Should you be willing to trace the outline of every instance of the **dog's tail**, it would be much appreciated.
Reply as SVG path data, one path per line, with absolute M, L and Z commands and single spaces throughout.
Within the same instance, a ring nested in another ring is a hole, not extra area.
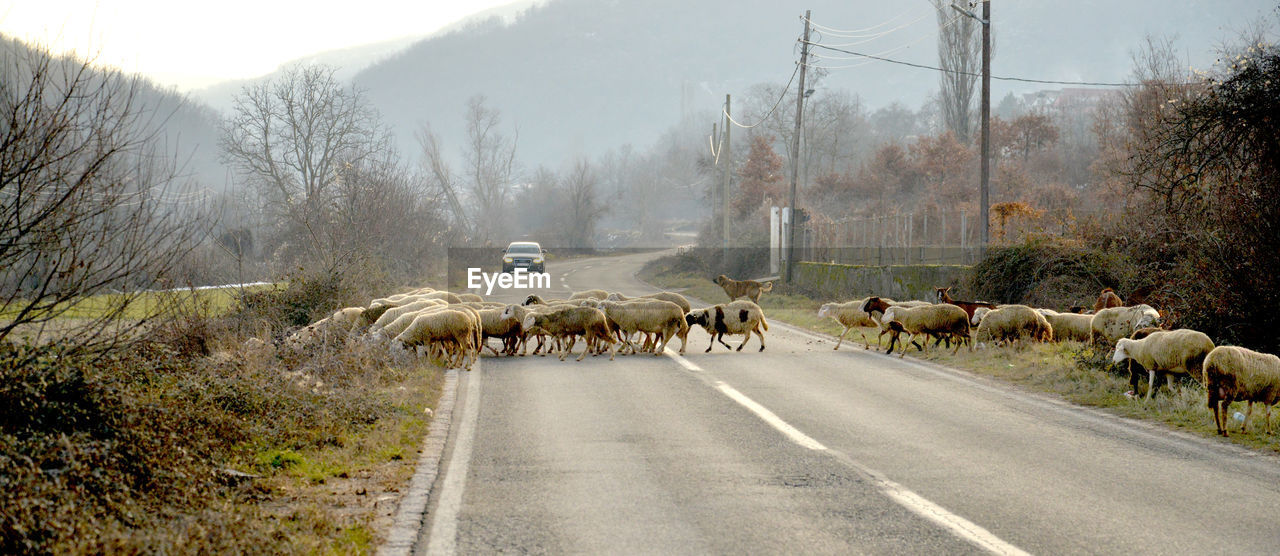
M 772 288 L 772 281 L 768 282 L 767 281 L 761 289 L 762 292 L 770 292 Z

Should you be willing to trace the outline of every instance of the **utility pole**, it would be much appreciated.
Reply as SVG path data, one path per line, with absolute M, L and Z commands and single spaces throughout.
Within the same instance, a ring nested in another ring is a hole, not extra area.
M 953 3 L 951 7 L 961 13 L 979 22 L 982 26 L 982 76 L 980 117 L 981 121 L 980 188 L 980 216 L 981 220 L 980 255 L 985 253 L 989 239 L 989 191 L 990 169 L 990 49 L 991 44 L 990 33 L 990 0 L 980 0 L 983 7 L 981 17 L 966 9 L 960 7 Z
M 802 123 L 803 104 L 805 96 L 805 79 L 807 64 L 807 57 L 809 46 L 811 10 L 806 10 L 804 21 L 804 28 L 800 61 L 797 95 L 797 105 L 795 121 L 795 130 L 793 140 L 790 192 L 790 222 L 788 227 L 787 258 L 784 281 L 788 283 L 792 282 L 793 276 L 793 269 L 796 261 L 795 252 L 795 232 L 797 217 L 797 190 L 798 172 L 800 161 L 800 139 Z
M 730 95 L 726 93 L 724 112 L 725 116 L 724 131 L 724 143 L 720 153 L 724 158 L 724 172 L 721 199 L 722 221 L 722 265 L 728 266 L 729 261 L 730 209 L 730 191 L 732 172 L 732 158 L 730 144 L 730 130 L 732 126 L 730 119 Z
M 984 256 L 988 245 L 989 237 L 989 190 L 990 168 L 990 81 L 991 77 L 990 64 L 991 43 L 990 32 L 990 0 L 982 0 L 982 60 L 981 111 L 981 163 L 980 194 L 982 227 L 981 242 L 981 252 Z

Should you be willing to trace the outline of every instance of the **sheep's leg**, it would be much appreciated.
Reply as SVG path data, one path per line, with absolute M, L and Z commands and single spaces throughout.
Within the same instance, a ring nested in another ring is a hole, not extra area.
M 674 333 L 668 328 L 666 328 L 657 333 L 653 352 L 655 356 L 661 356 L 670 340 L 671 336 Z M 661 342 L 660 347 L 658 344 L 659 340 Z
M 742 343 L 737 347 L 735 351 L 741 351 L 742 349 L 749 340 L 751 336 L 751 331 L 744 332 L 744 339 Z
M 1253 404 L 1253 400 L 1246 400 L 1247 406 L 1245 415 L 1245 419 L 1242 425 L 1241 429 L 1241 433 L 1247 433 L 1247 428 L 1250 421 Z
M 723 338 L 724 334 L 720 333 L 721 334 L 718 334 L 716 339 L 723 345 L 728 349 L 734 349 L 728 343 L 724 342 Z
M 838 350 L 840 346 L 845 335 L 852 327 L 846 326 L 839 337 L 837 343 L 833 349 Z
M 755 330 L 755 332 L 759 338 L 761 346 L 758 351 L 762 352 L 765 348 L 765 343 L 763 334 L 760 328 L 758 326 Z
M 1152 399 L 1153 394 L 1157 387 L 1157 379 L 1158 375 L 1155 370 L 1149 370 L 1148 373 L 1149 386 L 1147 394 L 1145 399 L 1148 400 Z
M 705 352 L 710 352 L 713 347 L 714 347 L 715 341 L 715 335 L 716 334 L 712 333 L 710 338 L 709 345 Z

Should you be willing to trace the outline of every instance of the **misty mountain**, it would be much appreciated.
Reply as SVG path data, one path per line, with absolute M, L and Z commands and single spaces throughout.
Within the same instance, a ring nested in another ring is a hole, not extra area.
M 156 131 L 157 140 L 167 153 L 176 157 L 183 178 L 191 182 L 189 189 L 193 198 L 221 193 L 230 185 L 224 167 L 219 161 L 218 137 L 221 114 L 199 101 L 172 89 L 163 87 L 144 77 L 138 76 L 136 105 L 144 107 L 149 116 L 143 119 L 143 124 Z M 0 58 L 30 56 L 33 48 L 19 40 L 0 34 Z
M 503 116 L 505 125 L 519 130 L 519 154 L 526 166 L 555 165 L 577 155 L 593 156 L 623 144 L 647 145 L 684 116 L 707 116 L 708 133 L 726 93 L 743 96 L 757 82 L 786 83 L 795 68 L 804 10 L 811 8 L 813 21 L 829 30 L 815 34 L 814 41 L 864 53 L 890 52 L 888 58 L 936 66 L 936 22 L 931 4 L 924 0 L 909 3 L 769 0 L 553 0 L 525 11 L 512 23 L 493 18 L 430 37 L 359 72 L 354 78 L 397 131 L 402 149 L 415 154 L 414 129 L 428 121 L 450 151 L 458 152 L 464 134 L 463 114 L 467 98 L 482 93 Z M 992 7 L 995 52 L 993 75 L 1053 80 L 1121 82 L 1131 73 L 1131 55 L 1140 48 L 1146 35 L 1176 36 L 1190 63 L 1203 69 L 1213 64 L 1215 44 L 1234 37 L 1250 22 L 1274 10 L 1274 4 L 1263 0 L 1195 1 L 1172 4 L 1158 0 L 1083 0 L 1069 3 L 997 2 Z M 815 47 L 816 66 L 831 68 L 816 89 L 848 89 L 873 110 L 896 101 L 917 109 L 938 89 L 938 76 L 932 71 L 864 59 Z M 1007 94 L 1063 87 L 993 80 L 993 103 Z M 863 29 L 891 22 L 845 39 L 830 31 Z M 903 28 L 880 37 L 873 36 L 898 27 Z
M 526 9 L 534 5 L 536 0 L 522 0 L 483 11 L 433 32 L 415 34 L 362 45 L 323 51 L 282 63 L 276 71 L 258 77 L 225 81 L 190 92 L 193 96 L 222 112 L 230 112 L 233 107 L 233 99 L 246 86 L 271 79 L 280 74 L 280 68 L 285 68 L 298 64 L 323 64 L 335 67 L 335 78 L 344 82 L 352 80 L 355 75 L 369 66 L 382 61 L 418 42 L 428 37 L 455 32 L 475 22 L 495 18 L 502 21 L 512 21 Z

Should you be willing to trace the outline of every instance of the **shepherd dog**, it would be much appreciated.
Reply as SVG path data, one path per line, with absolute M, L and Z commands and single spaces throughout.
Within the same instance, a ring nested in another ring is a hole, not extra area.
M 772 287 L 772 282 L 763 283 L 751 280 L 740 281 L 729 278 L 725 275 L 721 274 L 714 279 L 714 282 L 721 287 L 729 297 L 730 301 L 745 297 L 758 304 L 762 293 L 771 291 Z

